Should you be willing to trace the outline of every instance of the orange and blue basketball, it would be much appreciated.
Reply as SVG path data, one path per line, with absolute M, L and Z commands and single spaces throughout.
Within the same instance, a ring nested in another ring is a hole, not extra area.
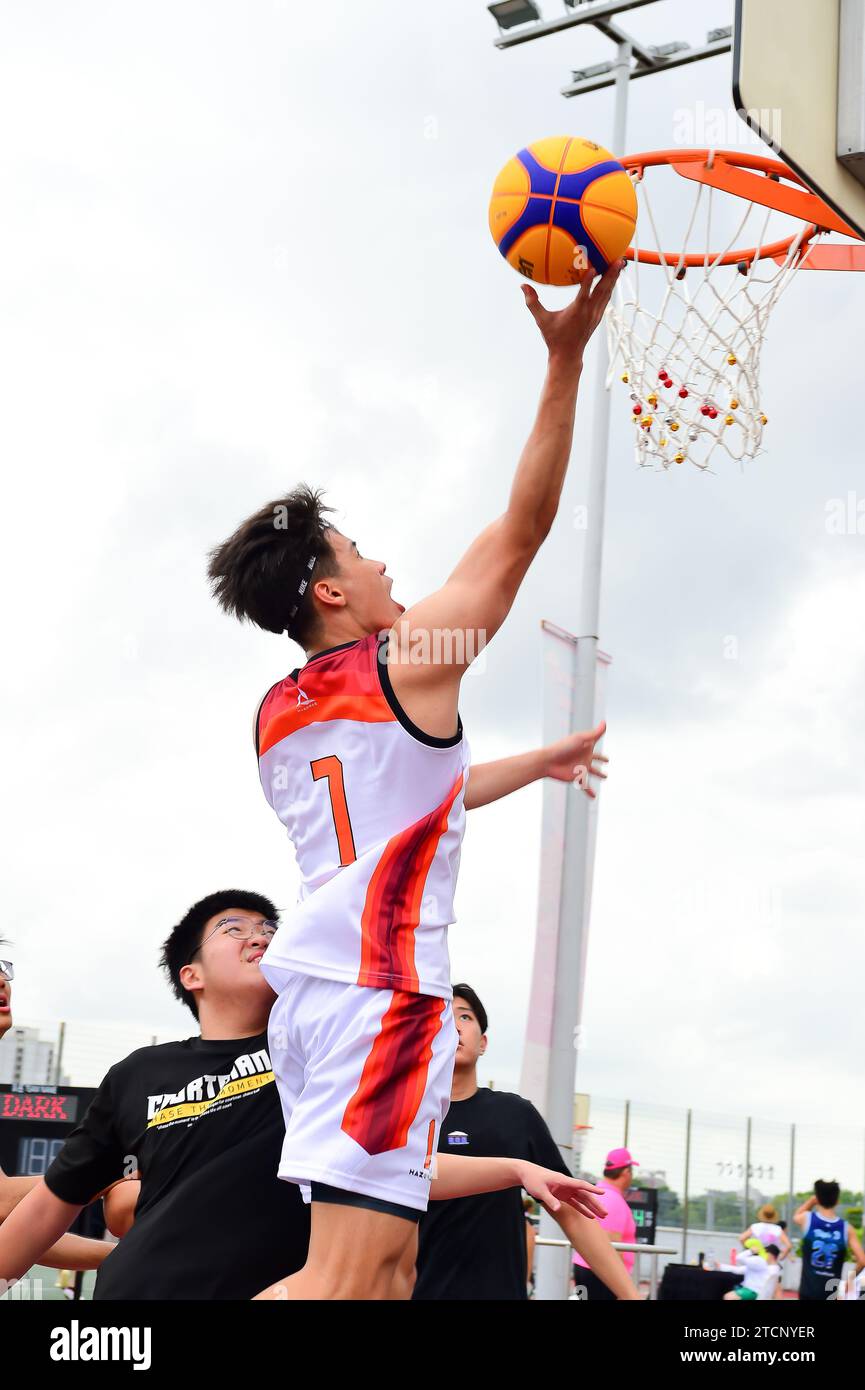
M 601 274 L 610 263 L 620 258 L 631 243 L 637 219 L 637 199 L 632 180 L 620 162 L 596 143 L 575 137 L 549 137 L 525 147 L 503 167 L 495 181 L 489 209 L 489 228 L 502 255 L 523 276 L 541 284 L 568 285 L 578 282 L 581 271 L 589 267 Z

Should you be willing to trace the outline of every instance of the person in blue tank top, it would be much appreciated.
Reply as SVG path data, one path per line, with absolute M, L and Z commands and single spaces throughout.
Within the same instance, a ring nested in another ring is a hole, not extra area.
M 839 1183 L 816 1180 L 813 1194 L 794 1212 L 794 1220 L 803 1230 L 802 1253 L 802 1269 L 799 1298 L 806 1301 L 827 1301 L 837 1296 L 848 1248 L 856 1262 L 857 1272 L 865 1266 L 865 1254 L 855 1229 L 843 1217 L 839 1217 L 836 1210 L 840 1194 Z

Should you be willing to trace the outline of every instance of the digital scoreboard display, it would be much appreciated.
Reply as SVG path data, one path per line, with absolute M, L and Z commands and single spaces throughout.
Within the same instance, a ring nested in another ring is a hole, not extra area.
M 95 1092 L 93 1088 L 3 1084 L 0 1088 L 0 1167 L 9 1176 L 43 1176 L 63 1146 L 66 1139 L 86 1112 Z
M 634 1188 L 627 1190 L 626 1201 L 632 1213 L 636 1229 L 635 1240 L 637 1244 L 654 1244 L 657 1224 L 658 1192 L 656 1188 Z
M 0 1119 L 69 1123 L 74 1124 L 77 1120 L 79 1104 L 79 1096 L 68 1092 L 58 1092 L 51 1094 L 6 1091 L 0 1095 Z

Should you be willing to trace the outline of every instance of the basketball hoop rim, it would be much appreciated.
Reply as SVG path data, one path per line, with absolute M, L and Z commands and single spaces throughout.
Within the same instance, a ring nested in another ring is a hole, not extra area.
M 647 168 L 668 165 L 680 175 L 717 190 L 801 219 L 805 230 L 760 246 L 742 248 L 723 253 L 687 253 L 628 248 L 624 258 L 644 264 L 679 269 L 711 266 L 750 265 L 759 260 L 772 260 L 783 264 L 795 242 L 799 240 L 798 256 L 808 268 L 865 271 L 865 242 L 789 166 L 779 160 L 743 151 L 701 148 L 657 150 L 621 157 L 622 166 L 640 182 Z M 832 231 L 854 238 L 858 244 L 811 247 L 814 236 Z

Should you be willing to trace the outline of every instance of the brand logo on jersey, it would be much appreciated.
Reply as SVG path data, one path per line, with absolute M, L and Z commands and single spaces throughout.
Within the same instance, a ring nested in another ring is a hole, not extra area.
M 315 706 L 317 702 L 314 698 L 308 697 L 298 685 L 297 709 L 303 709 L 314 706 Z
M 449 1145 L 467 1145 L 469 1142 L 469 1137 L 466 1132 L 458 1131 L 453 1131 L 447 1135 L 447 1141 Z
M 408 1171 L 410 1175 L 428 1182 L 432 1182 L 432 1175 L 427 1171 L 410 1168 Z

